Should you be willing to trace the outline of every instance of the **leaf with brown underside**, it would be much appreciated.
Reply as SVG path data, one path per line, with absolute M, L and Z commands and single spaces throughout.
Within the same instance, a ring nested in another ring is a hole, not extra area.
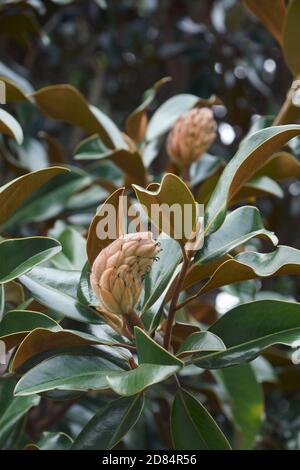
M 99 209 L 93 219 L 90 225 L 87 238 L 87 254 L 90 265 L 91 266 L 98 255 L 102 249 L 109 245 L 115 238 L 111 239 L 109 238 L 104 239 L 100 239 L 97 235 L 97 228 L 98 224 L 107 216 L 106 209 L 110 205 L 114 207 L 117 213 L 121 213 L 122 209 L 120 205 L 121 199 L 124 194 L 124 188 L 121 188 L 112 193 Z M 122 230 L 119 226 L 116 231 L 116 238 L 120 235 Z
M 91 345 L 102 344 L 112 344 L 112 342 L 101 340 L 91 335 L 76 331 L 65 330 L 57 331 L 53 331 L 42 328 L 37 328 L 28 334 L 21 343 L 14 357 L 11 367 L 12 371 L 16 370 L 32 357 L 43 352 L 56 349 L 69 348 Z
M 41 110 L 51 118 L 61 120 L 82 128 L 90 135 L 95 133 L 99 135 L 103 142 L 110 148 L 128 148 L 124 140 L 121 133 L 112 121 L 105 115 L 101 111 L 90 105 L 88 103 L 83 96 L 75 87 L 64 84 L 45 87 L 37 91 L 32 95 L 35 99 L 37 104 Z
M 259 1 L 255 0 L 244 0 L 246 5 L 252 13 L 260 19 L 264 25 L 271 33 L 278 42 L 282 45 L 283 39 L 283 35 L 286 12 L 285 4 L 284 0 L 263 0 Z
M 287 152 L 278 152 L 273 155 L 270 159 L 253 177 L 263 176 L 267 176 L 275 180 L 280 181 L 285 179 L 296 178 L 300 178 L 300 163 L 296 157 L 291 154 Z
M 0 214 L 0 224 L 3 224 L 9 216 L 13 214 L 18 207 L 35 191 L 45 184 L 48 180 L 61 173 L 70 171 L 66 168 L 60 167 L 50 167 L 29 173 L 11 181 L 0 189 L 0 205 L 1 209 Z
M 171 82 L 171 77 L 164 77 L 155 83 L 151 89 L 147 90 L 145 94 L 145 98 L 141 104 L 129 115 L 126 121 L 126 131 L 131 138 L 137 143 L 139 143 L 143 140 L 146 130 L 148 122 L 147 113 L 148 108 L 154 99 L 156 95 L 162 86 L 166 83 Z
M 300 35 L 299 23 L 300 19 L 300 4 L 299 0 L 290 0 L 288 5 L 284 29 L 283 36 L 283 50 L 285 57 L 287 63 L 290 69 L 296 79 L 300 71 L 300 51 L 299 47 Z

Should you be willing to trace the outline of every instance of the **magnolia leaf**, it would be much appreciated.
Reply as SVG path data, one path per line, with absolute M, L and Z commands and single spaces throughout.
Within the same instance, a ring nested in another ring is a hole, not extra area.
M 77 89 L 72 86 L 63 84 L 45 87 L 32 94 L 41 110 L 51 118 L 61 120 L 80 127 L 84 129 L 89 135 L 97 133 L 107 147 L 111 148 L 128 148 L 121 133 L 112 121 L 103 113 L 94 107 L 89 105 L 85 99 Z
M 191 334 L 181 345 L 179 349 L 176 354 L 180 358 L 202 351 L 215 351 L 222 350 L 226 349 L 226 348 L 222 340 L 215 335 L 209 332 L 205 331 L 200 331 Z
M 290 69 L 296 79 L 300 71 L 300 57 L 298 47 L 300 36 L 299 28 L 298 28 L 300 17 L 300 6 L 298 0 L 290 0 L 287 8 L 287 12 L 283 36 L 283 50 L 285 57 L 287 63 Z
M 255 443 L 256 439 L 261 427 L 264 416 L 264 400 L 262 387 L 258 382 L 255 374 L 250 364 L 243 364 L 239 366 L 225 368 L 214 371 L 214 375 L 218 382 L 222 385 L 225 390 L 231 410 L 232 417 L 239 433 L 241 434 L 241 441 L 238 448 L 247 449 L 251 449 Z
M 21 145 L 23 141 L 23 132 L 21 127 L 17 120 L 10 114 L 6 111 L 2 109 L 0 109 L 0 133 L 2 133 L 14 138 L 19 145 Z
M 119 219 L 122 217 L 122 198 L 124 194 L 124 188 L 120 188 L 113 193 L 108 198 L 98 210 L 90 225 L 87 238 L 87 254 L 90 265 L 91 266 L 101 250 L 110 244 L 113 240 L 117 238 L 123 233 L 122 220 Z M 107 238 L 102 237 L 99 227 L 102 222 L 102 225 L 107 218 L 107 223 L 103 226 L 103 230 L 107 227 L 108 234 Z M 111 228 L 112 218 L 114 223 L 116 221 L 115 233 L 113 233 L 113 237 L 109 237 L 109 229 Z
M 230 450 L 231 448 L 226 438 L 212 417 L 203 405 L 191 395 L 183 390 L 179 390 L 176 395 L 174 401 L 171 414 L 171 432 L 173 444 L 175 450 Z
M 300 126 L 294 125 L 288 125 L 284 126 L 276 126 L 264 129 L 249 136 L 242 142 L 237 152 L 227 165 L 219 179 L 207 206 L 206 205 L 205 221 L 206 225 L 205 232 L 209 233 L 217 230 L 223 222 L 226 214 L 226 209 L 228 204 L 243 186 L 263 165 L 277 150 L 289 140 L 300 134 Z
M 44 432 L 39 440 L 35 445 L 35 443 L 27 444 L 24 450 L 69 450 L 73 442 L 70 436 L 64 433 Z
M 147 110 L 150 105 L 158 92 L 163 85 L 171 81 L 171 77 L 164 77 L 155 83 L 152 88 L 146 91 L 144 95 L 144 99 L 142 103 L 129 115 L 126 121 L 126 132 L 136 143 L 140 143 L 143 139 L 145 134 L 148 122 L 147 114 Z
M 300 251 L 291 247 L 279 245 L 275 251 L 268 253 L 245 252 L 241 253 L 234 258 L 227 261 L 220 266 L 214 273 L 207 283 L 200 289 L 199 294 L 203 294 L 225 285 L 257 278 L 258 277 L 267 277 L 281 275 L 300 275 Z
M 151 364 L 169 366 L 177 366 L 181 367 L 184 363 L 182 361 L 171 354 L 158 344 L 148 335 L 144 331 L 137 327 L 135 327 L 135 337 L 137 349 L 139 364 Z
M 228 215 L 219 230 L 210 235 L 205 238 L 204 245 L 197 253 L 195 257 L 195 262 L 201 264 L 214 261 L 218 258 L 223 256 L 244 243 L 255 237 L 265 238 L 271 241 L 273 245 L 277 245 L 278 240 L 274 233 L 269 231 L 264 228 L 260 213 L 257 208 L 249 206 L 245 206 L 235 210 Z
M 28 238 L 11 239 L 0 242 L 0 259 L 2 260 L 0 268 L 0 283 L 6 283 L 28 272 L 35 266 L 44 262 L 54 256 L 61 251 L 61 246 L 58 241 L 47 237 L 32 237 Z
M 73 355 L 67 354 L 58 354 L 54 356 L 44 360 L 25 373 L 16 386 L 15 391 L 15 396 L 25 396 L 52 390 L 69 391 L 82 391 L 108 389 L 108 384 L 106 378 L 109 374 L 117 373 L 121 369 L 116 365 L 105 358 L 94 355 L 85 355 L 77 354 Z
M 0 188 L 0 203 L 1 207 L 0 220 L 0 224 L 3 224 L 8 217 L 25 201 L 27 197 L 31 195 L 35 191 L 42 186 L 49 180 L 60 173 L 66 172 L 70 171 L 66 168 L 58 167 L 50 167 L 29 173 L 11 181 Z
M 183 245 L 189 240 L 195 227 L 198 215 L 197 212 L 197 205 L 191 192 L 187 186 L 180 178 L 173 174 L 169 173 L 164 176 L 159 189 L 152 191 L 143 188 L 134 184 L 132 185 L 134 189 L 139 202 L 144 206 L 147 211 L 147 216 L 160 231 L 163 231 Z
M 255 177 L 266 176 L 275 180 L 281 181 L 282 180 L 292 178 L 300 178 L 300 162 L 294 156 L 287 152 L 279 152 L 274 154 L 271 158 L 255 175 Z
M 255 0 L 244 0 L 245 4 L 249 9 L 253 13 L 261 20 L 264 25 L 271 33 L 278 42 L 282 45 L 285 19 L 286 15 L 286 11 L 285 4 L 284 0 L 265 0 L 258 2 Z
M 21 282 L 32 294 L 37 301 L 51 309 L 62 314 L 67 317 L 79 321 L 87 323 L 103 323 L 101 316 L 93 309 L 77 300 L 77 288 L 80 278 L 80 272 L 76 271 L 67 271 L 50 268 L 39 267 L 31 270 L 31 272 L 20 277 Z
M 109 402 L 105 408 L 100 410 L 87 424 L 76 438 L 71 450 L 109 450 L 116 446 L 136 423 L 140 417 L 144 406 L 144 395 L 138 395 L 130 398 L 122 398 Z
M 107 376 L 107 381 L 111 389 L 121 396 L 131 396 L 141 392 L 152 385 L 166 380 L 180 370 L 181 366 L 171 365 L 162 365 L 147 363 L 142 363 L 136 368 L 130 371 L 116 373 L 116 374 Z
M 0 324 L 0 338 L 5 344 L 8 351 L 20 343 L 27 335 L 31 331 L 37 328 L 46 328 L 55 331 L 62 329 L 59 324 L 51 318 L 42 313 L 28 310 L 12 310 L 7 313 Z
M 225 344 L 227 349 L 224 351 L 219 351 L 211 353 L 202 353 L 193 356 L 193 362 L 199 367 L 204 368 L 215 369 L 237 365 L 253 360 L 264 350 L 276 344 L 281 344 L 292 346 L 298 344 L 300 337 L 300 305 L 296 303 L 273 300 L 261 300 L 242 304 L 223 315 L 209 330 L 221 338 Z
M 19 369 L 22 365 L 32 357 L 46 351 L 65 348 L 74 348 L 84 346 L 100 344 L 111 345 L 116 342 L 112 339 L 108 340 L 107 338 L 101 339 L 89 334 L 70 330 L 51 330 L 39 327 L 32 331 L 24 338 L 15 354 L 10 367 L 13 370 Z

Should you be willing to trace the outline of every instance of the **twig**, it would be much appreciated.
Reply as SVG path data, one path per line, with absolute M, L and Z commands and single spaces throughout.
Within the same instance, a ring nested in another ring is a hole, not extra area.
M 176 310 L 178 300 L 181 288 L 190 264 L 190 259 L 184 251 L 183 254 L 183 261 L 181 269 L 176 284 L 174 288 L 173 296 L 171 302 L 168 316 L 167 321 L 165 334 L 164 339 L 164 347 L 168 350 L 170 350 L 171 342 L 172 329 L 173 327 Z
M 293 105 L 293 97 L 295 93 L 299 87 L 299 79 L 295 79 L 292 84 L 288 92 L 285 100 L 274 121 L 273 120 L 273 125 L 276 126 L 283 124 L 284 124 L 289 112 L 290 112 L 291 108 Z

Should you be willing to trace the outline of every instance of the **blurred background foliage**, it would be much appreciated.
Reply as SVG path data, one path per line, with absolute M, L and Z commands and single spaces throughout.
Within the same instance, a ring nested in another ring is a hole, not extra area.
M 284 60 L 280 46 L 254 15 L 246 9 L 242 0 L 131 0 L 43 1 L 38 0 L 18 1 L 0 1 L 0 35 L 1 53 L 0 72 L 18 82 L 29 92 L 51 84 L 68 83 L 78 88 L 90 103 L 96 105 L 105 112 L 123 129 L 128 114 L 139 105 L 145 91 L 165 75 L 173 79 L 160 90 L 150 107 L 150 113 L 168 98 L 178 93 L 192 93 L 206 99 L 215 93 L 224 104 L 215 108 L 215 115 L 218 122 L 218 138 L 212 150 L 212 154 L 229 159 L 233 155 L 241 140 L 260 116 L 275 116 L 282 105 L 292 81 L 292 76 Z M 1 184 L 24 172 L 22 165 L 15 165 L 15 155 L 22 159 L 22 150 L 27 164 L 28 153 L 34 155 L 38 167 L 42 166 L 45 151 L 43 131 L 56 138 L 56 157 L 59 153 L 63 161 L 76 165 L 72 157 L 74 150 L 84 135 L 80 129 L 48 118 L 29 103 L 24 102 L 5 106 L 20 122 L 26 138 L 21 150 L 9 144 L 10 156 L 1 148 L 6 155 L 0 160 Z M 278 353 L 271 361 L 283 368 L 281 389 L 272 385 L 272 380 L 266 384 L 268 418 L 258 447 L 263 448 L 300 448 L 299 437 L 300 426 L 299 370 L 286 382 L 290 369 L 289 362 Z M 284 183 L 285 195 L 281 200 L 275 197 L 260 199 L 257 203 L 268 220 L 269 228 L 275 231 L 281 243 L 299 248 L 300 183 L 295 181 Z M 264 281 L 264 290 L 300 301 L 300 281 L 283 277 Z M 237 286 L 225 289 L 215 304 L 221 312 L 223 302 L 247 294 Z M 152 428 L 148 434 L 144 428 L 141 432 L 141 441 L 131 445 L 153 445 Z M 201 319 L 213 312 L 209 303 L 202 308 Z M 296 140 L 293 153 L 298 157 L 300 150 Z M 78 197 L 71 202 L 76 209 L 80 208 Z M 86 216 L 91 219 L 94 209 Z

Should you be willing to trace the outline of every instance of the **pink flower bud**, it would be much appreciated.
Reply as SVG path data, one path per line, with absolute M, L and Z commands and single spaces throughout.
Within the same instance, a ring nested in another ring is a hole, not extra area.
M 99 300 L 103 308 L 108 312 L 119 315 L 126 314 L 133 311 L 140 297 L 142 290 L 142 283 L 144 275 L 148 272 L 159 251 L 159 245 L 153 240 L 151 232 L 143 232 L 122 236 L 114 241 L 107 247 L 102 250 L 93 263 L 90 279 L 91 285 Z
M 204 152 L 211 146 L 216 137 L 216 130 L 217 126 L 213 116 L 213 111 L 209 108 L 195 108 L 185 113 L 176 121 L 174 126 L 168 136 L 167 143 L 167 151 L 171 159 L 176 163 L 182 167 L 188 166 L 195 161 L 199 159 Z

